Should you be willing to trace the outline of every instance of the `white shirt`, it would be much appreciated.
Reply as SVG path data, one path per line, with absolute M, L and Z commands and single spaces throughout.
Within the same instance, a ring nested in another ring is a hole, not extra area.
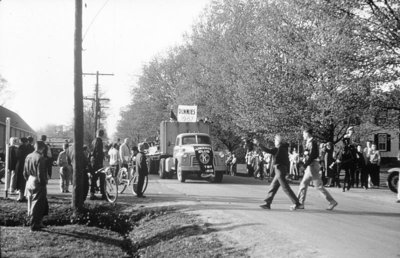
M 113 147 L 109 150 L 108 154 L 110 157 L 110 165 L 118 165 L 119 153 L 117 149 Z

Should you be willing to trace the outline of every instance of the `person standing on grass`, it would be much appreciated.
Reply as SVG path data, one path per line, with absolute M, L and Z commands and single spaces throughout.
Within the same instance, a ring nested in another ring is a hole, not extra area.
M 25 136 L 20 139 L 21 143 L 19 147 L 18 146 L 17 154 L 16 175 L 16 190 L 20 191 L 18 192 L 19 195 L 17 199 L 18 202 L 25 202 L 26 200 L 25 195 L 24 197 L 25 191 L 26 181 L 23 174 L 24 168 L 25 160 L 28 154 L 30 154 L 28 148 L 28 140 Z
M 63 146 L 63 151 L 59 153 L 57 161 L 57 164 L 60 168 L 60 189 L 61 193 L 69 193 L 69 189 L 70 177 L 72 177 L 72 166 L 69 164 L 68 159 L 68 155 L 67 151 L 69 146 L 68 143 L 64 143 Z
M 102 168 L 103 168 L 104 154 L 102 137 L 104 137 L 104 130 L 100 128 L 97 132 L 97 136 L 95 140 L 93 142 L 93 149 L 92 156 L 94 159 L 94 170 L 96 171 Z M 92 178 L 92 182 L 90 191 L 91 193 L 90 200 L 95 200 L 96 199 L 95 194 L 95 189 L 96 183 L 98 176 L 100 179 L 100 191 L 102 195 L 102 199 L 106 201 L 105 188 L 105 174 L 103 173 L 98 173 L 93 177 Z
M 129 141 L 130 140 L 129 138 L 125 138 L 123 143 L 119 148 L 119 152 L 121 164 L 121 167 L 128 169 L 128 166 L 131 153 L 130 154 Z
M 275 135 L 275 147 L 269 148 L 262 146 L 256 139 L 252 140 L 255 145 L 260 147 L 264 152 L 272 154 L 273 161 L 272 162 L 274 169 L 275 175 L 270 185 L 267 196 L 265 200 L 265 204 L 260 206 L 261 208 L 266 209 L 270 209 L 275 195 L 281 185 L 283 190 L 288 196 L 294 205 L 289 208 L 292 210 L 296 210 L 300 205 L 298 198 L 296 196 L 290 187 L 286 179 L 286 176 L 289 171 L 290 162 L 289 161 L 288 144 L 283 141 L 281 135 Z
M 313 130 L 311 128 L 303 130 L 303 137 L 306 141 L 305 156 L 305 172 L 302 180 L 299 187 L 298 198 L 301 205 L 296 208 L 300 209 L 304 209 L 304 204 L 306 197 L 307 189 L 311 181 L 313 181 L 315 188 L 321 192 L 321 193 L 329 203 L 327 210 L 333 210 L 338 204 L 324 187 L 321 178 L 319 174 L 320 167 L 319 156 L 318 144 L 313 137 Z
M 52 152 L 49 143 L 46 143 L 47 137 L 46 135 L 42 135 L 41 137 L 41 141 L 45 143 L 46 147 L 43 153 L 44 156 L 46 160 L 46 163 L 47 171 L 49 179 L 51 179 L 52 175 Z
M 145 197 L 142 192 L 143 187 L 144 183 L 145 176 L 147 175 L 148 171 L 146 159 L 146 154 L 144 153 L 145 147 L 143 143 L 142 143 L 138 145 L 139 152 L 136 156 L 135 161 L 136 159 L 136 171 L 137 171 L 139 175 L 137 189 L 137 197 L 140 198 L 145 198 Z
M 46 144 L 42 141 L 37 141 L 35 145 L 35 151 L 27 156 L 25 161 L 24 170 L 24 176 L 27 181 L 26 186 L 26 196 L 28 200 L 28 214 L 31 218 L 31 231 L 37 231 L 41 230 L 44 226 L 42 222 L 44 216 L 48 215 L 49 208 L 47 198 L 47 186 L 48 180 L 46 159 L 44 157 L 43 153 L 46 148 Z
M 10 194 L 16 194 L 15 190 L 16 188 L 16 178 L 17 180 L 16 171 L 16 167 L 18 160 L 17 156 L 19 139 L 16 137 L 11 137 L 10 139 L 9 152 L 8 172 L 10 176 L 9 181 L 10 185 L 9 186 Z

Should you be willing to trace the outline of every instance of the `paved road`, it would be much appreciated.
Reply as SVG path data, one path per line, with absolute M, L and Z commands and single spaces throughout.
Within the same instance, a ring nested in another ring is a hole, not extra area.
M 188 212 L 200 215 L 211 229 L 215 229 L 214 233 L 228 245 L 232 245 L 237 248 L 247 249 L 251 257 L 400 257 L 400 204 L 395 203 L 395 195 L 386 188 L 365 190 L 361 189 L 353 189 L 344 193 L 338 188 L 328 189 L 340 204 L 333 212 L 326 211 L 327 204 L 315 189 L 309 188 L 306 204 L 306 209 L 293 212 L 289 211 L 290 202 L 288 198 L 282 191 L 278 191 L 270 211 L 258 208 L 265 196 L 268 183 L 250 178 L 225 176 L 222 184 L 213 184 L 203 181 L 189 180 L 185 183 L 180 183 L 175 179 L 162 180 L 151 174 L 146 199 L 139 199 L 133 196 L 130 190 L 119 196 L 118 201 L 132 204 L 136 208 L 143 206 L 147 207 L 156 206 L 180 206 Z M 48 187 L 50 195 L 55 194 L 60 195 L 58 188 L 58 179 L 51 179 Z M 298 191 L 298 185 L 292 185 L 294 192 Z M 60 194 L 67 197 L 71 194 Z
M 209 223 L 212 228 L 217 229 L 220 237 L 229 243 L 235 242 L 240 243 L 238 247 L 248 248 L 250 255 L 256 257 L 400 257 L 400 204 L 395 203 L 395 195 L 386 188 L 366 190 L 362 189 L 352 189 L 348 192 L 343 192 L 337 188 L 329 189 L 340 205 L 332 212 L 324 210 L 328 205 L 315 189 L 309 188 L 305 210 L 293 212 L 289 211 L 290 201 L 283 192 L 279 191 L 270 211 L 258 208 L 266 194 L 267 182 L 249 178 L 225 176 L 222 184 L 212 184 L 202 181 L 189 181 L 185 183 L 180 183 L 176 180 L 161 180 L 152 175 L 147 194 L 146 206 L 157 205 L 178 205 L 187 207 L 189 211 L 200 215 Z M 121 200 L 136 202 L 131 193 L 122 196 Z M 299 187 L 293 184 L 293 188 L 296 193 Z

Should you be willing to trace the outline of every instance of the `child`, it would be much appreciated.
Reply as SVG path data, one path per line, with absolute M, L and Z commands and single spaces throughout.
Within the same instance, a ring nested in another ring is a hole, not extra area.
M 57 160 L 57 164 L 60 168 L 60 189 L 61 193 L 69 193 L 69 185 L 72 168 L 70 164 L 69 166 L 67 154 L 66 150 L 67 150 L 69 146 L 68 143 L 64 143 L 63 146 L 63 150 L 59 155 Z

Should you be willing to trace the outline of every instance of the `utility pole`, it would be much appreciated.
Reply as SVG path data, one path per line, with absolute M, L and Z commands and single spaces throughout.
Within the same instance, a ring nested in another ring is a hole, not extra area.
M 75 22 L 74 45 L 74 127 L 74 148 L 73 173 L 72 209 L 73 209 L 75 216 L 83 207 L 83 157 L 83 125 L 84 121 L 83 116 L 83 99 L 82 84 L 83 86 L 82 77 L 82 0 L 75 0 Z
M 95 93 L 95 94 L 94 98 L 88 98 L 86 97 L 85 99 L 94 101 L 95 105 L 94 110 L 94 115 L 95 121 L 94 128 L 95 136 L 97 131 L 97 130 L 99 127 L 101 111 L 101 105 L 100 101 L 109 101 L 109 99 L 107 98 L 99 98 L 99 76 L 114 76 L 114 74 L 103 73 L 99 73 L 99 71 L 95 72 L 97 73 L 83 73 L 83 75 L 92 75 L 96 76 Z

